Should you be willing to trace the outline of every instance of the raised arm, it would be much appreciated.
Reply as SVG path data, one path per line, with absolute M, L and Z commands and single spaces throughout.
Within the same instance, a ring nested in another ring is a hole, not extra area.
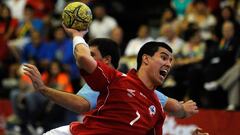
M 65 27 L 64 23 L 63 26 L 63 27 L 66 32 L 71 36 L 72 36 L 73 40 L 73 53 L 75 57 L 77 65 L 78 65 L 79 69 L 82 69 L 88 73 L 92 73 L 96 68 L 97 67 L 97 63 L 91 55 L 88 44 L 87 44 L 83 38 L 87 31 L 77 31 L 77 30 Z
M 82 97 L 69 93 L 68 93 L 58 90 L 48 87 L 44 84 L 42 80 L 41 75 L 38 70 L 34 65 L 28 64 L 24 64 L 24 73 L 28 76 L 29 76 L 32 81 L 33 85 L 35 89 L 36 90 L 40 92 L 45 96 L 56 103 L 57 104 L 65 108 L 70 110 L 81 114 L 82 113 L 89 111 L 90 105 L 88 101 Z
M 184 103 L 179 102 L 176 100 L 172 98 L 168 98 L 168 99 L 165 106 L 164 105 L 164 110 L 169 113 L 169 114 L 174 116 L 178 118 L 185 118 L 190 117 L 195 114 L 199 111 L 195 102 L 191 100 L 188 101 Z

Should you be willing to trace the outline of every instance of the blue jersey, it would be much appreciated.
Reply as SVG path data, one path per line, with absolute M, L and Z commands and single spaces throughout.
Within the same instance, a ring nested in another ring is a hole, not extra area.
M 81 96 L 85 99 L 90 103 L 90 109 L 95 109 L 96 107 L 97 101 L 98 95 L 99 97 L 99 92 L 95 91 L 94 91 L 86 84 L 78 91 L 77 95 Z M 167 101 L 168 97 L 166 96 L 162 93 L 156 90 L 155 91 L 156 95 L 157 94 L 158 99 L 159 99 L 162 106 L 163 107 L 164 107 Z

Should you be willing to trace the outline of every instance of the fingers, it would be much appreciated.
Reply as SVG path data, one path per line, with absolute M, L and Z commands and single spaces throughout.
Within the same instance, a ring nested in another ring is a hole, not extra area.
M 73 37 L 78 36 L 84 37 L 87 33 L 88 31 L 88 29 L 79 31 L 75 29 L 69 28 L 67 28 L 64 24 L 63 22 L 62 25 L 62 26 L 67 33 L 69 35 Z
M 29 64 L 23 64 L 23 70 L 28 72 L 33 73 L 34 71 L 38 73 L 38 72 L 37 68 L 33 65 Z
M 183 102 L 184 109 L 187 115 L 187 117 L 191 117 L 193 115 L 198 113 L 199 112 L 196 102 L 193 101 L 193 100 L 190 100 L 186 101 L 184 104 Z
M 29 77 L 30 77 L 31 81 L 32 79 L 32 74 L 31 74 L 27 71 L 23 71 L 23 73 Z
M 33 70 L 37 72 L 38 73 L 40 73 L 36 66 L 29 64 L 26 63 L 22 65 L 24 66 L 23 69 L 25 67 L 26 70 L 28 68 Z
M 207 133 L 203 133 L 202 129 L 201 128 L 197 128 L 193 131 L 192 135 L 210 135 Z
M 179 101 L 180 104 L 183 104 L 185 102 L 183 101 Z
M 41 75 L 37 68 L 33 65 L 29 64 L 23 64 L 23 73 L 29 77 L 30 77 L 30 78 L 33 82 L 34 79 L 41 78 Z

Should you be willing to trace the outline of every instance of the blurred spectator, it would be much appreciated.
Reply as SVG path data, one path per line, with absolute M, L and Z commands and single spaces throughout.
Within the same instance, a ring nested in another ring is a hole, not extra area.
M 123 29 L 119 26 L 118 26 L 114 28 L 111 33 L 111 39 L 116 42 L 120 49 L 120 55 L 124 57 L 123 54 L 124 56 L 124 51 L 126 47 L 126 43 L 123 40 L 124 32 L 123 34 Z M 127 66 L 127 62 L 124 62 L 120 60 L 118 68 L 118 70 L 124 73 L 127 73 L 129 69 L 128 64 Z
M 46 2 L 45 0 L 27 0 L 27 5 L 28 5 L 32 6 L 35 12 L 34 13 L 34 17 L 38 18 L 42 18 L 46 15 L 48 14 L 52 14 L 52 13 L 54 9 L 54 5 L 56 1 L 57 0 L 51 0 Z
M 170 8 L 165 8 L 161 17 L 160 24 L 160 28 L 161 26 L 162 25 L 166 23 L 171 23 L 177 20 L 177 18 L 176 13 L 174 9 L 169 7 Z
M 18 21 L 14 18 L 11 16 L 11 12 L 8 6 L 3 4 L 1 7 L 0 14 L 0 32 L 1 38 L 2 38 L 7 41 L 12 38 L 14 38 L 15 34 L 15 31 L 18 25 Z
M 26 5 L 26 7 L 24 9 L 24 20 L 19 22 L 21 23 L 20 24 L 17 32 L 18 36 L 18 37 L 22 37 L 29 36 L 30 32 L 35 30 L 36 31 L 41 32 L 43 27 L 43 23 L 42 20 L 39 19 L 34 17 L 35 10 L 34 9 L 31 5 Z
M 43 36 L 43 40 L 48 42 L 53 39 L 53 35 L 52 37 L 54 29 L 54 25 L 52 19 L 53 21 L 53 17 L 52 14 L 47 14 L 42 18 L 43 22 L 43 30 L 42 34 Z
M 215 80 L 221 76 L 235 63 L 237 55 L 237 51 L 239 47 L 240 42 L 238 37 L 236 35 L 233 22 L 227 21 L 223 23 L 222 32 L 223 36 L 222 38 L 217 45 L 218 46 L 211 46 L 213 51 L 211 53 L 208 53 L 208 59 L 205 59 L 205 64 L 204 68 L 205 76 L 205 81 L 208 82 L 214 80 Z
M 204 60 L 204 68 L 203 73 L 205 82 L 210 82 L 218 79 L 219 78 L 232 67 L 235 62 L 236 64 L 236 60 L 239 47 L 240 41 L 238 37 L 236 34 L 233 23 L 229 21 L 225 21 L 222 28 L 222 32 L 223 36 L 222 38 L 217 45 L 218 46 L 210 46 L 209 50 L 216 50 L 210 52 L 212 53 L 208 53 L 208 58 Z M 225 105 L 227 105 L 227 101 L 223 99 L 227 99 L 226 95 L 228 94 L 220 89 L 216 89 L 218 91 L 208 92 L 208 96 L 209 102 L 210 107 L 225 108 Z
M 81 86 L 80 85 L 80 74 L 74 59 L 74 57 L 72 53 L 72 40 L 68 37 L 67 37 L 65 32 L 62 26 L 56 26 L 53 33 L 53 37 L 54 39 L 50 41 L 49 45 L 51 48 L 50 54 L 51 60 L 57 59 L 64 67 L 64 70 L 69 72 L 71 77 L 72 84 L 74 88 L 74 90 L 79 90 Z
M 206 2 L 203 1 L 205 0 L 195 0 L 193 3 L 193 12 L 191 12 L 186 16 L 189 23 L 196 23 L 199 28 L 200 28 L 201 36 L 204 40 L 207 40 L 212 38 L 212 33 L 213 29 L 216 24 L 216 20 L 215 16 L 211 14 L 207 7 Z
M 68 120 L 67 111 L 61 107 L 56 105 L 50 101 L 40 93 L 35 91 L 33 87 L 30 79 L 25 75 L 21 75 L 19 89 L 13 90 L 11 94 L 11 99 L 16 117 L 12 117 L 9 121 L 11 124 L 20 124 L 21 128 L 22 134 L 27 135 L 31 132 L 36 132 L 35 129 L 40 126 L 47 130 L 57 127 L 61 125 L 67 124 Z M 43 72 L 42 78 L 46 84 L 56 89 L 61 89 L 72 93 L 73 91 L 70 81 L 69 75 L 61 69 L 61 65 L 58 61 L 54 61 L 48 66 L 47 71 Z M 30 125 L 34 130 L 28 130 Z M 34 63 L 31 59 L 29 62 Z M 30 133 L 33 134 L 38 134 L 36 133 Z
M 64 70 L 62 65 L 59 61 L 55 60 L 48 66 L 48 69 L 44 72 L 42 74 L 42 78 L 45 84 L 52 87 L 53 88 L 58 90 L 62 90 L 66 92 L 73 93 L 73 88 L 71 84 L 71 80 L 69 74 Z M 59 126 L 68 124 L 68 122 L 75 120 L 77 119 L 73 119 L 69 118 L 70 115 L 68 114 L 74 114 L 69 111 L 55 104 L 54 102 L 47 100 L 46 106 L 44 108 L 45 111 L 43 115 L 41 116 L 43 117 L 42 122 L 42 126 L 44 127 L 45 131 L 47 131 L 53 128 L 59 127 Z
M 160 28 L 164 26 L 163 25 L 170 23 L 170 24 L 174 26 L 171 27 L 174 27 L 174 30 L 177 35 L 179 35 L 181 31 L 179 30 L 181 30 L 180 27 L 180 23 L 182 23 L 182 20 L 178 18 L 177 17 L 176 13 L 174 9 L 170 7 L 166 8 L 165 8 L 161 17 L 160 24 Z
M 202 70 L 201 61 L 203 60 L 205 52 L 205 42 L 203 42 L 200 35 L 200 31 L 197 27 L 191 26 L 188 27 L 190 28 L 186 31 L 185 35 L 185 39 L 186 43 L 183 46 L 179 53 L 179 55 L 176 59 L 174 65 L 174 67 L 170 75 L 171 76 L 170 81 L 174 80 L 176 85 L 170 87 L 173 87 L 172 93 L 174 98 L 175 97 L 180 100 L 185 100 L 189 98 L 195 100 L 193 101 L 197 102 L 198 106 L 201 106 L 201 102 L 200 100 L 202 88 L 203 81 L 202 80 Z M 169 83 L 167 82 L 170 80 L 166 80 L 166 84 L 164 86 Z
M 187 92 L 185 96 L 187 96 L 184 98 L 189 98 L 194 100 L 200 106 L 202 106 L 201 100 L 202 94 L 203 85 L 202 70 L 203 67 L 201 62 L 204 58 L 204 56 L 206 49 L 206 45 L 200 34 L 201 34 L 200 30 L 196 27 L 192 26 L 185 33 L 185 37 L 186 43 L 183 47 L 180 52 L 180 58 L 176 58 L 176 66 L 180 66 L 179 69 L 183 68 L 182 72 L 183 78 L 187 79 L 183 82 L 187 87 Z M 176 79 L 178 80 L 182 77 L 178 76 L 180 78 Z
M 12 63 L 9 67 L 8 71 L 8 75 L 7 77 L 3 79 L 1 83 L 2 83 L 3 89 L 4 89 L 9 91 L 17 87 L 18 85 L 18 75 L 17 71 L 18 73 L 19 64 L 15 63 L 13 65 Z
M 145 43 L 153 40 L 152 36 L 151 38 L 149 34 L 150 33 L 149 28 L 149 26 L 147 25 L 142 24 L 144 25 L 140 25 L 137 32 L 137 37 L 130 40 L 127 45 L 126 47 L 125 54 L 127 56 L 137 56 L 138 51 L 139 51 L 143 44 L 145 44 Z
M 8 6 L 10 9 L 12 14 L 12 18 L 13 17 L 17 19 L 19 20 L 17 21 L 22 21 L 24 18 L 24 9 L 27 3 L 27 0 L 4 0 L 4 1 Z
M 107 15 L 105 7 L 103 5 L 97 4 L 99 5 L 95 5 L 95 7 L 93 9 L 93 13 L 94 17 L 93 21 L 90 26 L 89 29 L 89 34 L 91 39 L 98 38 L 109 38 L 112 30 L 114 28 L 118 25 L 116 20 L 112 17 Z
M 174 8 L 176 11 L 178 17 L 182 18 L 184 16 L 185 12 L 185 11 L 189 5 L 193 0 L 172 0 L 171 3 L 171 4 Z
M 222 0 L 207 0 L 207 4 L 209 8 L 210 11 L 214 14 L 218 12 L 219 12 L 220 6 L 220 1 Z
M 39 63 L 39 67 L 42 71 L 43 70 L 46 68 L 49 63 L 51 59 L 51 51 L 50 46 L 43 41 L 41 36 L 39 32 L 35 31 L 32 31 L 31 34 L 31 42 L 25 45 L 21 53 L 21 61 L 22 63 L 26 62 L 30 59 L 32 59 Z
M 228 93 L 228 105 L 226 109 L 229 110 L 233 110 L 240 109 L 240 57 L 239 57 L 237 62 L 229 69 L 218 79 L 214 81 L 208 82 L 204 84 L 204 88 L 209 91 L 213 91 L 219 89 L 219 87 L 221 87 L 220 89 L 226 90 Z
M 0 61 L 3 62 L 7 60 L 11 61 L 10 60 L 11 56 L 9 53 L 10 53 L 9 49 L 7 41 L 8 43 L 9 39 L 11 39 L 15 37 L 15 31 L 17 27 L 18 23 L 18 21 L 16 19 L 12 18 L 10 10 L 5 4 L 1 4 L 0 13 L 0 43 L 1 41 L 0 50 Z M 10 59 L 9 57 L 10 55 Z
M 15 63 L 12 64 L 8 65 L 10 66 L 4 65 L 8 67 L 3 67 L 7 69 L 1 69 L 6 73 L 2 73 L 0 74 L 4 77 L 2 78 L 1 79 L 1 86 L 0 84 L 1 88 L 0 92 L 1 97 L 8 98 L 10 93 L 11 93 L 11 90 L 15 89 L 19 86 L 19 82 L 18 73 L 19 64 Z
M 27 128 L 28 124 L 32 124 L 37 122 L 37 118 L 42 111 L 43 108 L 41 107 L 44 107 L 39 105 L 41 104 L 36 104 L 36 100 L 44 98 L 41 94 L 34 96 L 35 97 L 31 96 L 30 97 L 31 93 L 35 93 L 35 91 L 32 85 L 30 78 L 23 74 L 21 67 L 19 67 L 18 73 L 19 79 L 19 83 L 18 88 L 14 89 L 12 89 L 10 96 L 11 101 L 13 108 L 14 113 L 8 120 L 8 124 L 14 124 L 19 125 L 21 129 L 21 133 L 25 135 L 25 134 L 28 135 L 30 134 L 29 130 Z M 28 62 L 33 64 L 35 63 L 34 61 L 29 59 L 29 61 Z
M 111 31 L 111 35 L 110 38 L 118 44 L 121 51 L 121 55 L 125 54 L 124 53 L 124 49 L 125 51 L 126 44 L 123 39 L 124 39 L 124 34 L 123 29 L 119 26 L 116 27 L 112 29 L 114 30 Z
M 240 26 L 239 22 L 237 22 L 236 18 L 236 14 L 233 8 L 229 6 L 226 6 L 222 8 L 219 16 L 217 19 L 217 25 L 216 25 L 214 34 L 215 34 L 217 39 L 220 40 L 222 37 L 222 27 L 225 21 L 229 21 L 233 22 L 235 30 L 238 31 L 240 31 Z M 238 35 L 240 35 L 239 33 Z
M 1 42 L 0 47 L 0 64 L 3 64 L 8 58 L 9 54 L 9 50 L 8 45 L 6 40 L 4 40 L 2 35 L 0 35 L 0 44 Z
M 201 61 L 204 57 L 205 48 L 206 46 L 204 42 L 201 37 L 200 32 L 200 31 L 197 27 L 193 26 L 189 26 L 191 27 L 185 32 L 185 38 L 184 38 L 186 42 L 184 46 L 181 48 L 180 53 L 180 58 L 176 60 L 175 66 L 179 66 L 196 63 Z
M 175 57 L 177 57 L 184 44 L 184 40 L 180 38 L 177 34 L 175 27 L 172 23 L 167 23 L 163 24 L 160 30 L 160 35 L 156 40 L 156 41 L 163 42 L 164 42 L 170 45 L 170 46 L 173 50 L 173 53 Z
M 57 0 L 54 7 L 54 13 L 58 15 L 61 15 L 63 10 L 66 5 L 67 2 L 64 0 Z
M 13 52 L 14 56 L 15 54 L 16 59 L 20 60 L 21 59 L 20 56 L 21 55 L 20 53 L 25 45 L 30 42 L 30 34 L 32 31 L 36 31 L 42 33 L 43 29 L 43 24 L 42 20 L 34 18 L 34 12 L 33 8 L 29 5 L 26 5 L 25 9 L 24 10 L 24 20 L 20 21 L 19 25 L 17 29 L 17 38 L 15 40 L 11 40 L 9 43 L 9 46 Z
M 45 84 L 52 87 L 52 88 L 60 90 L 64 90 L 64 91 L 69 93 L 73 93 L 73 90 L 68 72 L 65 72 L 62 65 L 59 61 L 55 60 L 53 61 L 52 61 L 47 71 L 43 72 L 42 77 L 43 80 Z

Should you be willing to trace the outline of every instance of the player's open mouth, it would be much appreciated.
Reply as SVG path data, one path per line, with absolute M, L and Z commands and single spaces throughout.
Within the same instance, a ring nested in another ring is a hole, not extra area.
M 168 71 L 167 69 L 163 70 L 160 70 L 160 75 L 164 77 L 164 79 L 167 75 Z

